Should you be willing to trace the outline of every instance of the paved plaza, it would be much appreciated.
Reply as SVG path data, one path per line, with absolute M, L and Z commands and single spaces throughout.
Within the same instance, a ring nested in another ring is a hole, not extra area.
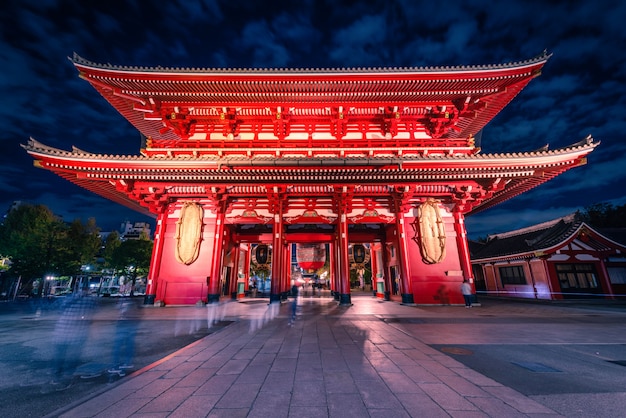
M 459 306 L 404 306 L 394 302 L 384 302 L 365 294 L 353 296 L 351 307 L 340 306 L 330 298 L 300 296 L 296 324 L 289 326 L 289 303 L 268 305 L 265 300 L 251 300 L 198 307 L 151 308 L 161 316 L 169 312 L 197 317 L 198 310 L 205 310 L 208 323 L 231 319 L 235 322 L 107 386 L 98 392 L 49 415 L 65 417 L 325 417 L 576 417 L 618 417 L 626 410 L 626 307 L 618 304 L 601 305 L 584 303 L 528 303 L 487 300 L 469 310 Z

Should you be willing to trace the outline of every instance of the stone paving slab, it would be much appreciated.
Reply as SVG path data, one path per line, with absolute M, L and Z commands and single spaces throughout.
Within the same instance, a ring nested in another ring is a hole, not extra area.
M 355 296 L 352 307 L 339 307 L 331 298 L 300 299 L 298 318 L 293 326 L 288 326 L 289 306 L 227 302 L 219 315 L 236 322 L 155 364 L 133 373 L 105 392 L 50 415 L 69 418 L 82 417 L 259 417 L 469 417 L 562 416 L 537 401 L 480 374 L 426 344 L 410 332 L 410 328 L 383 321 L 381 317 L 429 316 L 429 312 L 391 302 L 382 303 L 371 296 Z M 459 307 L 442 307 L 449 315 L 460 315 Z M 512 315 L 527 313 L 529 308 L 519 307 Z

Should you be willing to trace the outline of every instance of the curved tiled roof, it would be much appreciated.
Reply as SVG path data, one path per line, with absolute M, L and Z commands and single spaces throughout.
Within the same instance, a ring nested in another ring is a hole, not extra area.
M 202 153 L 195 155 L 188 149 L 181 149 L 185 154 L 176 155 L 176 149 L 170 149 L 164 150 L 164 154 L 156 157 L 147 157 L 143 155 L 98 154 L 89 152 L 75 147 L 68 151 L 49 146 L 31 137 L 27 144 L 20 145 L 26 150 L 33 153 L 63 158 L 94 161 L 95 160 L 124 162 L 129 161 L 159 163 L 177 162 L 181 163 L 208 160 L 223 163 L 231 163 L 239 160 L 248 162 L 254 160 L 267 161 L 287 161 L 312 160 L 308 157 L 281 157 L 281 153 L 292 155 L 296 150 L 276 148 L 259 148 L 251 151 L 262 151 L 262 155 L 251 158 L 242 156 L 240 149 L 221 149 L 213 153 Z M 338 156 L 334 158 L 323 158 L 324 161 L 334 160 L 337 162 L 346 160 L 372 162 L 378 159 L 387 161 L 391 160 L 395 163 L 426 162 L 432 161 L 439 162 L 459 162 L 465 164 L 469 162 L 487 162 L 492 164 L 499 161 L 506 163 L 507 167 L 514 167 L 517 160 L 524 166 L 530 166 L 534 159 L 549 157 L 556 157 L 571 153 L 576 153 L 592 150 L 601 143 L 594 140 L 590 135 L 582 140 L 567 146 L 550 150 L 543 148 L 536 151 L 508 153 L 480 154 L 460 154 L 432 153 L 422 154 L 423 148 L 400 148 L 391 153 L 383 156 L 361 157 L 347 156 L 339 158 L 340 148 L 323 148 L 328 155 L 334 153 Z M 222 154 L 231 151 L 240 153 L 233 156 L 219 157 L 218 151 Z M 308 151 L 307 147 L 302 147 L 299 151 Z M 166 150 L 175 155 L 165 155 Z M 363 149 L 369 151 L 370 147 Z
M 128 66 L 98 63 L 86 59 L 75 52 L 69 60 L 76 65 L 82 65 L 100 69 L 116 71 L 131 72 L 162 73 L 211 73 L 230 74 L 253 73 L 288 74 L 299 73 L 379 73 L 383 72 L 396 73 L 474 71 L 483 71 L 522 67 L 547 61 L 551 56 L 545 49 L 541 54 L 529 59 L 506 63 L 487 65 L 434 66 L 406 67 L 361 67 L 339 68 L 217 68 L 173 67 L 151 66 Z
M 547 254 L 564 245 L 575 237 L 583 229 L 591 232 L 585 242 L 585 246 L 598 250 L 607 250 L 607 241 L 611 241 L 625 248 L 625 245 L 620 243 L 598 229 L 593 228 L 585 223 L 578 212 L 576 213 L 557 219 L 514 231 L 489 236 L 487 242 L 470 246 L 471 256 L 472 261 L 481 262 L 487 260 L 528 258 L 540 254 Z
M 262 155 L 257 157 L 206 155 L 159 156 L 91 154 L 74 147 L 70 152 L 47 146 L 33 139 L 21 146 L 36 160 L 38 165 L 54 172 L 66 179 L 107 198 L 141 210 L 146 210 L 121 190 L 116 189 L 115 183 L 133 181 L 164 185 L 175 181 L 206 187 L 216 184 L 280 184 L 284 185 L 313 184 L 355 184 L 374 185 L 403 184 L 416 196 L 426 193 L 453 199 L 459 193 L 466 195 L 464 213 L 472 213 L 494 205 L 532 188 L 573 167 L 582 164 L 586 155 L 599 144 L 589 137 L 585 141 L 560 149 L 519 154 L 477 155 L 412 155 L 402 154 L 366 157 L 281 157 L 277 155 Z M 456 189 L 460 184 L 475 184 L 474 189 Z M 447 186 L 425 192 L 423 187 Z
M 379 132 L 390 119 L 382 109 L 394 109 L 398 132 L 408 132 L 435 138 L 466 139 L 475 135 L 538 74 L 550 55 L 544 53 L 534 58 L 507 64 L 474 66 L 433 67 L 315 69 L 220 69 L 145 67 L 133 67 L 94 63 L 76 55 L 71 59 L 82 77 L 91 84 L 113 107 L 145 136 L 157 140 L 174 141 L 190 139 L 192 133 L 204 137 L 222 134 L 223 129 L 231 129 L 229 122 L 235 123 L 242 133 L 250 134 L 264 130 L 274 131 L 275 109 L 281 108 L 289 116 L 280 120 L 296 129 L 312 133 L 312 125 L 329 124 L 338 111 L 328 109 L 345 107 L 341 114 L 347 130 L 362 132 Z

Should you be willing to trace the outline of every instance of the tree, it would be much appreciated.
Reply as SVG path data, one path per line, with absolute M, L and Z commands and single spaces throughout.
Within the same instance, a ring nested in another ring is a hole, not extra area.
M 9 212 L 0 228 L 0 254 L 9 257 L 12 263 L 11 272 L 22 276 L 23 282 L 27 283 L 51 273 L 60 274 L 57 270 L 59 258 L 58 254 L 63 251 L 63 236 L 66 228 L 62 221 L 51 212 L 46 206 L 38 205 L 23 204 Z
M 105 261 L 105 267 L 111 267 L 111 261 L 114 253 L 117 248 L 121 245 L 121 241 L 119 233 L 117 231 L 113 231 L 108 234 L 106 238 L 104 243 L 103 254 L 102 254 Z
M 133 296 L 137 277 L 141 275 L 146 275 L 149 269 L 152 252 L 153 244 L 145 234 L 142 234 L 138 240 L 130 240 L 122 241 L 117 247 L 113 249 L 108 263 L 119 273 L 121 273 L 131 280 L 131 288 L 130 295 Z
M 31 283 L 35 280 L 50 275 L 58 276 L 79 274 L 81 265 L 92 261 L 100 246 L 99 229 L 92 218 L 85 225 L 79 220 L 75 220 L 69 225 L 65 224 L 62 219 L 54 215 L 50 209 L 43 205 L 22 204 L 8 213 L 4 221 L 0 226 L 0 254 L 9 257 L 12 263 L 10 273 L 22 276 L 23 283 Z M 44 281 L 40 281 L 38 289 L 34 289 L 39 294 Z
M 587 207 L 580 213 L 584 221 L 596 227 L 626 227 L 626 204 L 621 206 L 616 207 L 609 203 L 604 202 L 594 204 Z
M 74 275 L 79 274 L 83 265 L 90 264 L 94 261 L 97 254 L 101 246 L 100 230 L 97 226 L 94 218 L 89 218 L 87 222 L 83 224 L 80 219 L 74 220 L 67 229 L 65 236 L 66 241 L 63 247 L 64 251 L 64 259 L 59 261 L 63 264 L 61 269 L 63 274 Z

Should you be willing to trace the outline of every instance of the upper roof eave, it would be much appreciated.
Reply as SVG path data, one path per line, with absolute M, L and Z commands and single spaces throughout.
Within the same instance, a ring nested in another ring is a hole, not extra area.
M 426 156 L 413 156 L 395 157 L 400 162 L 435 161 L 439 163 L 444 161 L 457 162 L 483 161 L 491 166 L 500 161 L 504 163 L 514 161 L 518 164 L 531 164 L 546 163 L 550 161 L 541 161 L 545 158 L 571 156 L 571 154 L 587 154 L 597 147 L 601 141 L 596 141 L 589 135 L 584 139 L 574 144 L 564 147 L 551 150 L 545 150 L 521 153 L 442 155 L 430 154 Z M 74 147 L 69 151 L 58 149 L 44 144 L 31 137 L 27 144 L 20 145 L 30 153 L 64 159 L 79 159 L 85 161 L 108 160 L 136 162 L 142 161 L 147 162 L 183 162 L 191 160 L 198 161 L 205 159 L 217 160 L 214 156 L 197 157 L 189 155 L 185 157 L 146 157 L 142 155 L 116 155 L 91 153 Z M 275 159 L 298 160 L 294 157 L 276 157 Z M 344 157 L 338 159 L 359 159 L 364 157 Z M 229 158 L 217 158 L 222 161 Z M 269 159 L 265 155 L 262 159 Z M 389 159 L 385 155 L 382 159 Z M 370 159 L 377 157 L 366 157 Z M 307 160 L 308 157 L 301 157 Z
M 163 75 L 164 74 L 174 74 L 239 75 L 298 75 L 325 74 L 332 75 L 343 74 L 341 75 L 358 74 L 368 75 L 381 74 L 454 73 L 471 72 L 484 72 L 523 68 L 545 63 L 552 55 L 545 50 L 540 54 L 529 59 L 507 63 L 484 65 L 440 66 L 406 67 L 360 67 L 338 68 L 212 68 L 144 66 L 126 66 L 96 63 L 86 59 L 75 53 L 69 59 L 75 66 L 122 73 Z

